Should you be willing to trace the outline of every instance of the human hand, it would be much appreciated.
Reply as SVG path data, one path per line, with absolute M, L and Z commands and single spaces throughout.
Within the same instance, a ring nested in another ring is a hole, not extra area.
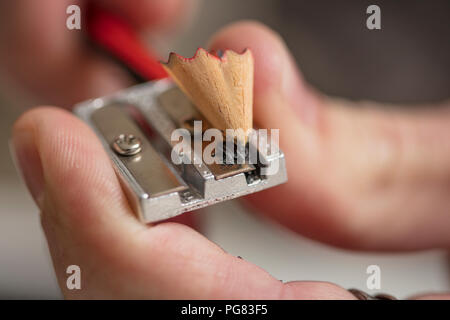
M 411 249 L 436 245 L 434 241 L 444 241 L 437 233 L 413 241 L 404 235 L 416 230 L 410 228 L 423 220 L 405 223 L 403 216 L 390 216 L 398 210 L 403 197 L 410 192 L 408 182 L 419 183 L 425 179 L 432 208 L 445 209 L 445 183 L 448 179 L 448 170 L 444 165 L 449 156 L 448 148 L 434 148 L 426 138 L 447 134 L 448 110 L 438 111 L 439 117 L 427 112 L 421 118 L 395 112 L 396 121 L 391 123 L 389 114 L 379 111 L 348 110 L 317 96 L 300 79 L 281 40 L 265 27 L 252 23 L 242 23 L 223 29 L 211 42 L 213 49 L 229 48 L 238 51 L 250 46 L 255 56 L 255 119 L 260 127 L 280 128 L 281 145 L 286 155 L 290 180 L 287 185 L 252 196 L 249 200 L 258 206 L 266 207 L 265 212 L 296 230 L 320 240 L 343 246 L 365 249 Z M 36 108 L 20 118 L 14 127 L 13 138 L 17 158 L 29 188 L 42 213 L 42 220 L 60 285 L 67 298 L 287 298 L 352 299 L 352 295 L 345 290 L 331 284 L 316 282 L 294 282 L 283 284 L 252 264 L 229 255 L 187 226 L 171 223 L 148 226 L 141 225 L 133 216 L 106 154 L 90 129 L 67 112 L 53 108 Z M 83 290 L 76 292 L 67 290 L 65 268 L 71 264 L 78 264 L 83 272 Z M 395 185 L 393 192 L 380 192 L 380 179 L 383 185 Z M 416 158 L 422 151 L 430 155 L 431 163 Z M 370 134 L 361 137 L 362 129 L 348 125 L 357 122 Z M 425 204 L 410 207 L 417 212 L 426 209 Z M 392 142 L 388 137 L 401 135 L 402 139 Z M 383 231 L 393 235 L 387 239 L 380 237 Z M 403 152 L 400 159 L 388 152 L 399 152 Z M 372 213 L 380 200 L 384 207 L 376 207 L 378 215 Z M 443 214 L 437 216 L 443 224 L 447 218 Z M 403 153 L 405 144 L 415 148 Z M 391 163 L 400 169 L 391 172 Z M 433 223 L 425 229 L 433 231 Z M 409 218 L 423 217 L 416 213 Z M 400 149 L 397 141 L 403 141 Z

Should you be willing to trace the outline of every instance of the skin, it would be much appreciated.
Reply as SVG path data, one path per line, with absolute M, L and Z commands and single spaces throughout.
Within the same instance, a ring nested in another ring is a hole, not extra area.
M 323 96 L 304 82 L 282 39 L 275 33 L 259 23 L 246 21 L 233 24 L 219 31 L 209 43 L 211 49 L 232 49 L 238 52 L 250 47 L 255 58 L 254 119 L 258 127 L 281 128 L 280 144 L 286 155 L 289 177 L 287 184 L 248 197 L 248 204 L 257 208 L 259 212 L 308 237 L 341 247 L 363 250 L 412 250 L 450 247 L 450 200 L 450 103 L 405 112 L 395 106 L 381 109 L 375 103 L 365 103 L 363 108 L 352 103 Z M 139 223 L 133 215 L 109 160 L 96 136 L 85 124 L 63 109 L 55 107 L 36 107 L 23 114 L 14 125 L 12 139 L 16 159 L 29 189 L 41 212 L 42 222 L 61 289 L 66 298 L 236 299 L 355 299 L 348 291 L 330 283 L 301 281 L 282 283 L 257 266 L 230 255 L 187 225 L 170 222 L 150 226 Z M 1 3 L 1 46 L 8 44 L 8 50 L 1 50 L 1 68 L 9 79 L 45 101 L 65 106 L 89 97 L 110 93 L 131 83 L 123 71 L 85 48 L 79 36 L 60 27 L 69 1 L 40 0 L 38 9 L 35 1 L 20 0 Z M 173 26 L 188 5 L 182 0 L 140 0 L 141 10 L 125 1 L 113 0 L 104 3 L 129 18 L 137 28 L 161 32 Z M 82 290 L 67 291 L 65 268 L 71 264 L 80 265 L 83 275 Z M 445 299 L 450 295 L 436 295 L 415 298 Z M 35 14 L 37 9 L 47 13 L 44 22 Z M 42 35 L 36 40 L 36 31 Z

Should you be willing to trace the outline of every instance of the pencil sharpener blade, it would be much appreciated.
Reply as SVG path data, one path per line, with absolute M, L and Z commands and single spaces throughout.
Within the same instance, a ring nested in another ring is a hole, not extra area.
M 178 128 L 186 128 L 194 119 L 203 120 L 204 127 L 209 127 L 208 123 L 180 90 L 170 80 L 159 80 L 132 87 L 112 95 L 83 102 L 75 106 L 74 113 L 88 124 L 94 130 L 111 158 L 131 205 L 141 221 L 145 223 L 161 221 L 183 213 L 224 201 L 263 190 L 287 182 L 287 177 L 284 156 L 280 149 L 276 154 L 263 155 L 258 152 L 258 156 L 263 156 L 265 161 L 254 164 L 217 164 L 207 165 L 202 160 L 189 164 L 174 164 L 171 159 L 172 149 L 175 143 L 171 140 L 172 132 Z M 261 168 L 269 169 L 276 164 L 277 171 L 271 175 L 263 174 Z

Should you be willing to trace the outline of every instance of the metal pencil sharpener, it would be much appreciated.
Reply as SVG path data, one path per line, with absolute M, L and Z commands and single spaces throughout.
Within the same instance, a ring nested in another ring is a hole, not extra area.
M 112 160 L 131 204 L 141 221 L 147 223 L 168 219 L 183 213 L 259 191 L 287 182 L 287 176 L 283 152 L 279 150 L 274 154 L 266 155 L 255 146 L 259 159 L 265 159 L 254 164 L 247 163 L 239 164 L 205 164 L 202 160 L 189 164 L 175 164 L 171 159 L 172 148 L 176 142 L 171 141 L 172 132 L 178 128 L 189 128 L 195 119 L 201 119 L 207 128 L 209 125 L 184 94 L 170 80 L 159 80 L 132 87 L 113 95 L 80 103 L 75 106 L 74 113 L 91 126 L 98 136 Z M 272 174 L 263 174 L 276 164 L 277 171 Z

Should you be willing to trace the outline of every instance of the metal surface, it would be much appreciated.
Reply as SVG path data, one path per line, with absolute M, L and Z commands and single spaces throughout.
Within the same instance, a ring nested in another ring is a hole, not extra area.
M 112 149 L 113 147 L 114 151 L 120 155 L 129 156 L 135 155 L 141 151 L 142 149 L 142 144 L 140 138 L 133 136 L 135 135 L 129 134 L 121 134 L 115 138 L 112 144 Z
M 209 124 L 183 94 L 169 80 L 161 80 L 133 87 L 110 96 L 84 102 L 76 106 L 74 112 L 94 129 L 114 163 L 119 176 L 133 207 L 143 222 L 154 222 L 166 219 L 182 213 L 255 192 L 283 183 L 287 180 L 284 156 L 282 152 L 265 157 L 264 168 L 279 167 L 275 175 L 261 175 L 262 164 L 254 165 L 248 163 L 227 165 L 223 164 L 208 165 L 203 162 L 177 165 L 171 161 L 172 148 L 177 143 L 171 140 L 172 132 L 178 128 L 192 129 L 193 120 L 202 120 L 203 129 L 211 128 Z M 201 159 L 202 155 L 194 147 L 194 139 L 191 152 L 196 159 Z M 121 135 L 130 135 L 139 140 L 138 147 L 135 139 L 127 140 Z M 131 148 L 135 154 L 119 152 Z M 202 153 L 205 144 L 200 145 Z M 118 137 L 120 144 L 116 145 Z

